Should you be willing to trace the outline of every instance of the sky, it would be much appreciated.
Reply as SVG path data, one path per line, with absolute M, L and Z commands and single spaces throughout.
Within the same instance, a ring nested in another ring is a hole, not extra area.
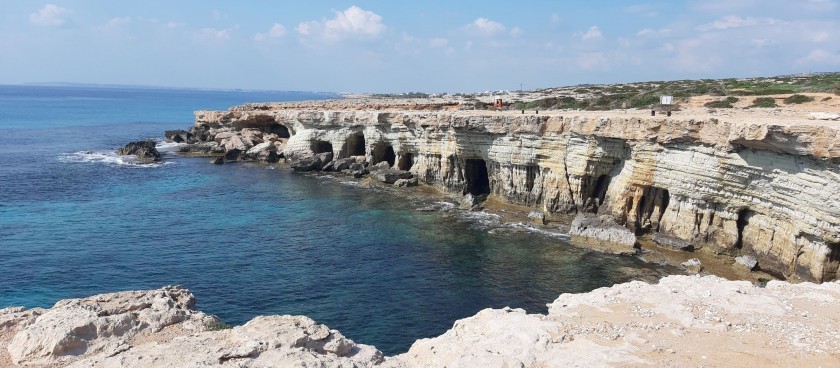
M 64 82 L 106 84 L 128 84 L 179 87 L 348 92 L 463 92 L 530 89 L 592 83 L 765 76 L 824 71 L 840 71 L 840 0 L 556 1 L 296 1 L 147 0 L 143 1 L 69 0 L 32 1 L 0 0 L 0 84 Z

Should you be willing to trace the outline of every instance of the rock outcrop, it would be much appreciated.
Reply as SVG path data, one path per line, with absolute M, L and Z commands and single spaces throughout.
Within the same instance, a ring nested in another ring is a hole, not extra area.
M 406 353 L 386 358 L 375 347 L 354 343 L 340 333 L 303 316 L 262 316 L 232 328 L 194 309 L 194 297 L 186 289 L 169 286 L 158 290 L 115 293 L 61 301 L 49 309 L 8 308 L 0 310 L 0 366 L 51 367 L 386 367 L 395 368 L 442 367 L 687 366 L 836 366 L 840 361 L 840 315 L 835 308 L 840 298 L 840 282 L 795 284 L 772 281 L 762 288 L 745 281 L 729 281 L 712 276 L 667 276 L 654 285 L 636 281 L 580 294 L 562 294 L 551 304 L 547 315 L 527 314 L 523 309 L 488 309 L 454 323 L 452 328 L 438 337 L 417 340 Z
M 117 150 L 115 154 L 122 156 L 134 156 L 141 163 L 150 163 L 162 160 L 161 159 L 161 155 L 156 148 L 156 142 L 152 141 L 137 141 L 128 143 L 124 147 Z
M 412 173 L 421 183 L 479 198 L 485 195 L 543 212 L 545 222 L 577 213 L 605 215 L 634 235 L 651 235 L 654 240 L 670 247 L 736 256 L 752 255 L 762 270 L 786 279 L 819 281 L 836 280 L 840 274 L 840 129 L 806 119 L 793 123 L 763 119 L 722 121 L 710 116 L 703 120 L 622 115 L 614 112 L 548 112 L 537 115 L 514 112 L 468 111 L 324 110 L 252 104 L 221 111 L 198 111 L 191 133 L 195 152 L 237 149 L 245 150 L 267 141 L 279 142 L 278 153 L 293 160 L 307 160 L 317 153 L 331 152 L 336 160 L 364 156 L 364 165 L 349 172 L 358 177 L 368 174 L 364 166 L 382 164 Z
M 377 364 L 383 361 L 382 353 L 370 346 L 356 344 L 339 333 L 302 316 L 278 316 L 258 317 L 241 326 L 230 328 L 213 317 L 195 310 L 195 298 L 188 290 L 178 287 L 165 287 L 158 290 L 126 292 L 99 295 L 88 298 L 59 301 L 53 308 L 28 310 L 21 308 L 0 309 L 0 366 L 50 367 L 175 367 L 219 366 L 234 367 L 297 366 L 363 367 Z

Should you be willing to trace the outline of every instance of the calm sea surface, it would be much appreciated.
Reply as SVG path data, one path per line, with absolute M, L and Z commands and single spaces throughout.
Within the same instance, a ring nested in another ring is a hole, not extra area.
M 396 191 L 364 189 L 330 178 L 296 174 L 284 169 L 245 164 L 211 165 L 207 159 L 177 157 L 169 146 L 166 164 L 140 167 L 115 157 L 111 152 L 132 140 L 161 138 L 164 130 L 189 128 L 195 109 L 224 109 L 241 103 L 328 98 L 336 97 L 330 94 L 60 87 L 0 86 L 0 253 L 0 306 L 50 307 L 57 300 L 123 290 L 156 288 L 170 284 L 180 284 L 195 292 L 199 308 L 235 325 L 264 314 L 303 314 L 336 329 L 355 341 L 375 345 L 389 355 L 405 351 L 415 339 L 437 335 L 450 328 L 453 322 L 485 308 L 520 307 L 532 312 L 545 312 L 545 305 L 563 292 L 582 292 L 632 279 L 640 268 L 652 273 L 662 270 L 631 257 L 605 255 L 569 246 L 562 235 L 540 233 L 520 224 L 503 224 L 492 214 L 459 212 L 442 198 L 405 196 Z

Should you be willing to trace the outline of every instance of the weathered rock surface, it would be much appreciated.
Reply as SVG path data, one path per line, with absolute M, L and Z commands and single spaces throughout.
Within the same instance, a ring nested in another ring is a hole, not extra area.
M 818 285 L 806 283 L 795 285 L 773 280 L 763 289 L 744 281 L 728 281 L 712 276 L 668 276 L 655 285 L 636 281 L 580 294 L 563 294 L 549 306 L 549 315 L 527 314 L 521 309 L 486 309 L 471 317 L 457 321 L 451 329 L 439 337 L 417 340 L 408 352 L 389 359 L 388 363 L 395 367 L 510 367 L 711 366 L 744 367 L 767 366 L 833 366 L 840 363 L 840 339 L 835 332 L 840 316 L 833 308 L 840 299 L 840 284 L 835 282 Z
M 611 112 L 548 112 L 537 115 L 508 112 L 470 111 L 329 110 L 281 104 L 250 104 L 223 111 L 198 111 L 192 133 L 198 144 L 213 142 L 227 148 L 236 136 L 247 147 L 281 138 L 287 140 L 281 151 L 284 157 L 299 158 L 327 149 L 338 159 L 361 156 L 368 162 L 409 171 L 423 183 L 451 192 L 485 194 L 512 204 L 527 206 L 544 213 L 546 222 L 567 214 L 588 213 L 607 216 L 633 234 L 650 234 L 658 243 L 677 248 L 738 256 L 742 254 L 754 255 L 764 270 L 782 278 L 819 281 L 834 280 L 840 276 L 840 167 L 840 128 L 803 117 L 794 124 L 768 117 L 744 121 L 725 116 L 694 118 L 636 116 Z M 344 169 L 358 178 L 381 167 Z
M 60 301 L 51 309 L 0 308 L 0 366 L 55 367 L 400 367 L 489 367 L 642 366 L 836 366 L 840 361 L 840 315 L 835 308 L 840 299 L 840 283 L 799 284 L 771 281 L 763 289 L 745 281 L 729 281 L 712 276 L 667 276 L 654 285 L 636 281 L 579 294 L 562 294 L 550 305 L 548 315 L 528 314 L 522 309 L 487 309 L 455 323 L 451 329 L 438 337 L 417 340 L 405 354 L 385 358 L 374 347 L 349 341 L 340 333 L 303 316 L 259 316 L 241 326 L 218 330 L 209 329 L 217 320 L 193 309 L 195 299 L 187 290 L 169 286 L 158 290 L 126 292 Z
M 636 242 L 636 236 L 628 229 L 615 223 L 615 221 L 609 216 L 601 216 L 589 214 L 579 214 L 572 222 L 569 232 L 570 235 L 591 238 L 624 246 L 628 248 L 633 248 Z
M 115 154 L 122 156 L 135 156 L 140 163 L 150 163 L 162 160 L 161 159 L 161 155 L 156 148 L 156 142 L 152 141 L 138 141 L 127 143 L 124 147 L 117 150 Z
M 393 169 L 382 169 L 375 171 L 371 174 L 377 181 L 388 184 L 392 184 L 396 183 L 399 179 L 409 179 L 413 177 L 413 176 L 410 172 L 401 170 Z

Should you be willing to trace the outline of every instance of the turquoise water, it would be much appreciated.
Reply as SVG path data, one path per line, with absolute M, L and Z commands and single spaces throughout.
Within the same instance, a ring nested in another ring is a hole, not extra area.
M 61 299 L 122 290 L 157 288 L 169 284 L 180 284 L 195 292 L 199 308 L 235 325 L 262 314 L 305 314 L 357 341 L 375 345 L 389 355 L 405 351 L 415 339 L 437 335 L 450 328 L 453 322 L 488 307 L 522 307 L 531 312 L 545 312 L 545 305 L 563 292 L 581 292 L 629 280 L 641 270 L 655 274 L 662 270 L 632 257 L 606 255 L 569 246 L 562 234 L 543 234 L 518 224 L 502 224 L 493 214 L 457 212 L 443 197 L 411 196 L 397 190 L 361 188 L 334 178 L 295 174 L 285 169 L 246 164 L 211 165 L 206 159 L 177 157 L 168 146 L 167 163 L 143 168 L 118 159 L 110 152 L 131 140 L 161 138 L 163 130 L 188 128 L 195 109 L 223 109 L 243 102 L 323 98 L 325 94 L 0 86 L 0 130 L 5 140 L 0 149 L 0 306 L 47 307 Z

